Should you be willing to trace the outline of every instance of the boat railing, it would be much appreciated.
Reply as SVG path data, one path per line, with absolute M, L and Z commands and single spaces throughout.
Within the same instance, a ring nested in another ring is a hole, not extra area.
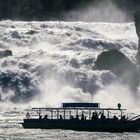
M 92 118 L 93 113 L 97 113 L 99 117 L 100 114 L 100 118 L 102 113 L 107 117 L 105 118 L 109 118 L 111 117 L 113 118 L 112 114 L 111 116 L 112 111 L 117 111 L 121 112 L 121 116 L 120 119 L 123 116 L 124 112 L 126 109 L 118 108 L 107 108 L 91 107 L 62 107 L 60 108 L 33 108 L 31 109 L 38 112 L 36 113 L 40 116 L 45 116 L 41 113 L 45 112 L 43 111 L 47 112 L 48 116 L 48 118 L 53 119 L 59 119 L 61 115 L 63 119 L 69 119 L 72 117 L 70 116 L 76 117 L 78 115 L 79 118 L 82 118 L 83 113 L 85 118 L 86 117 L 89 120 L 93 119 Z
M 136 120 L 136 119 L 140 119 L 140 115 L 137 115 L 137 116 L 130 118 L 129 121 Z

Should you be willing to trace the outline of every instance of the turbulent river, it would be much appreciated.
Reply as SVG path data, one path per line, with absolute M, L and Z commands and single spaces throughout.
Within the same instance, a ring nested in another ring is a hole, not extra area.
M 119 49 L 123 53 L 136 65 L 136 61 L 137 45 L 138 39 L 136 35 L 134 23 L 98 23 L 90 22 L 92 23 L 80 22 L 39 22 L 1 21 L 0 24 L 0 50 L 11 50 L 13 55 L 8 57 L 0 58 L 0 108 L 1 106 L 0 115 L 0 139 L 46 139 L 53 140 L 57 139 L 66 140 L 81 139 L 85 140 L 96 139 L 103 139 L 107 140 L 111 139 L 124 140 L 134 139 L 138 140 L 140 136 L 139 133 L 125 133 L 121 134 L 117 133 L 101 133 L 81 132 L 58 130 L 24 130 L 19 123 L 25 116 L 26 112 L 26 108 L 48 106 L 60 106 L 62 102 L 100 102 L 102 106 L 115 107 L 120 102 L 123 107 L 138 113 L 139 109 L 139 92 L 135 93 L 130 91 L 128 86 L 124 83 L 114 74 L 108 70 L 97 70 L 94 63 L 100 53 L 113 48 Z

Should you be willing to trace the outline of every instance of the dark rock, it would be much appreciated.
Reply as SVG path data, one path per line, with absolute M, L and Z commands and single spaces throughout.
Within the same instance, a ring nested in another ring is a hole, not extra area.
M 125 84 L 129 85 L 132 89 L 136 89 L 136 88 L 138 85 L 138 77 L 136 67 L 125 55 L 116 49 L 114 49 L 107 51 L 103 52 L 100 54 L 95 62 L 95 67 L 100 70 L 111 70 L 115 75 L 119 77 L 123 80 Z
M 26 34 L 32 35 L 38 33 L 38 31 L 32 30 L 28 30 L 30 31 L 26 32 Z
M 73 59 L 70 60 L 70 62 L 71 66 L 75 68 L 79 68 L 79 64 L 77 60 L 73 58 Z
M 7 57 L 8 56 L 12 56 L 12 51 L 10 50 L 3 50 L 5 51 L 0 51 L 0 58 Z
M 91 58 L 84 60 L 83 64 L 88 65 L 92 65 L 93 63 L 93 59 Z
M 11 37 L 16 39 L 20 39 L 21 37 L 18 31 L 12 31 L 11 33 Z
M 137 11 L 134 16 L 135 24 L 136 28 L 136 32 L 139 37 L 140 37 L 140 11 Z
M 138 48 L 137 57 L 136 55 L 138 63 L 140 64 L 140 11 L 139 11 L 135 13 L 134 18 L 135 22 L 136 32 L 138 36 Z

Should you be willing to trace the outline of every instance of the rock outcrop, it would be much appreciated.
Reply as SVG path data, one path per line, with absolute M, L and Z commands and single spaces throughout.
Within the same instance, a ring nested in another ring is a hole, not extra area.
M 135 23 L 136 31 L 138 38 L 138 50 L 137 54 L 136 58 L 137 56 L 137 61 L 140 66 L 140 11 L 139 11 L 135 13 L 134 17 Z
M 12 51 L 10 50 L 4 50 L 0 51 L 0 58 L 7 57 L 8 56 L 12 56 Z
M 138 85 L 138 79 L 136 67 L 125 55 L 116 49 L 112 49 L 112 50 L 102 52 L 98 57 L 96 61 L 95 60 L 95 65 L 98 70 L 110 70 L 117 76 L 123 80 L 125 84 L 129 85 L 131 88 L 136 90 L 136 88 Z

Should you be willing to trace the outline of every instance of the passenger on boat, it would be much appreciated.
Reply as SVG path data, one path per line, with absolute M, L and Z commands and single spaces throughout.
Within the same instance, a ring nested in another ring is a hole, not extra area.
M 101 118 L 101 120 L 105 120 L 106 118 L 106 117 L 102 112 L 101 114 L 100 120 Z
M 78 114 L 77 114 L 75 119 L 78 120 L 79 120 L 79 118 Z
M 70 118 L 72 120 L 75 118 L 71 115 Z
M 62 115 L 59 116 L 60 118 L 61 121 L 63 119 L 62 116 Z
M 91 119 L 94 120 L 94 117 L 95 115 L 93 111 Z
M 126 120 L 125 116 L 126 115 L 122 116 L 120 120 Z
M 42 119 L 42 115 L 39 115 L 39 119 Z
M 82 120 L 86 119 L 85 118 L 83 113 L 82 112 L 81 119 Z
M 94 120 L 98 120 L 99 119 L 97 113 L 98 112 L 93 112 L 92 115 L 91 119 Z
M 48 119 L 48 115 L 46 114 L 43 119 Z
M 118 118 L 115 114 L 113 117 L 113 120 L 118 120 Z
M 95 112 L 95 119 L 98 120 L 99 119 L 98 116 L 97 112 Z
M 75 118 L 71 115 L 70 118 L 72 120 Z
M 30 113 L 28 111 L 26 114 L 26 118 L 29 119 L 30 117 Z

